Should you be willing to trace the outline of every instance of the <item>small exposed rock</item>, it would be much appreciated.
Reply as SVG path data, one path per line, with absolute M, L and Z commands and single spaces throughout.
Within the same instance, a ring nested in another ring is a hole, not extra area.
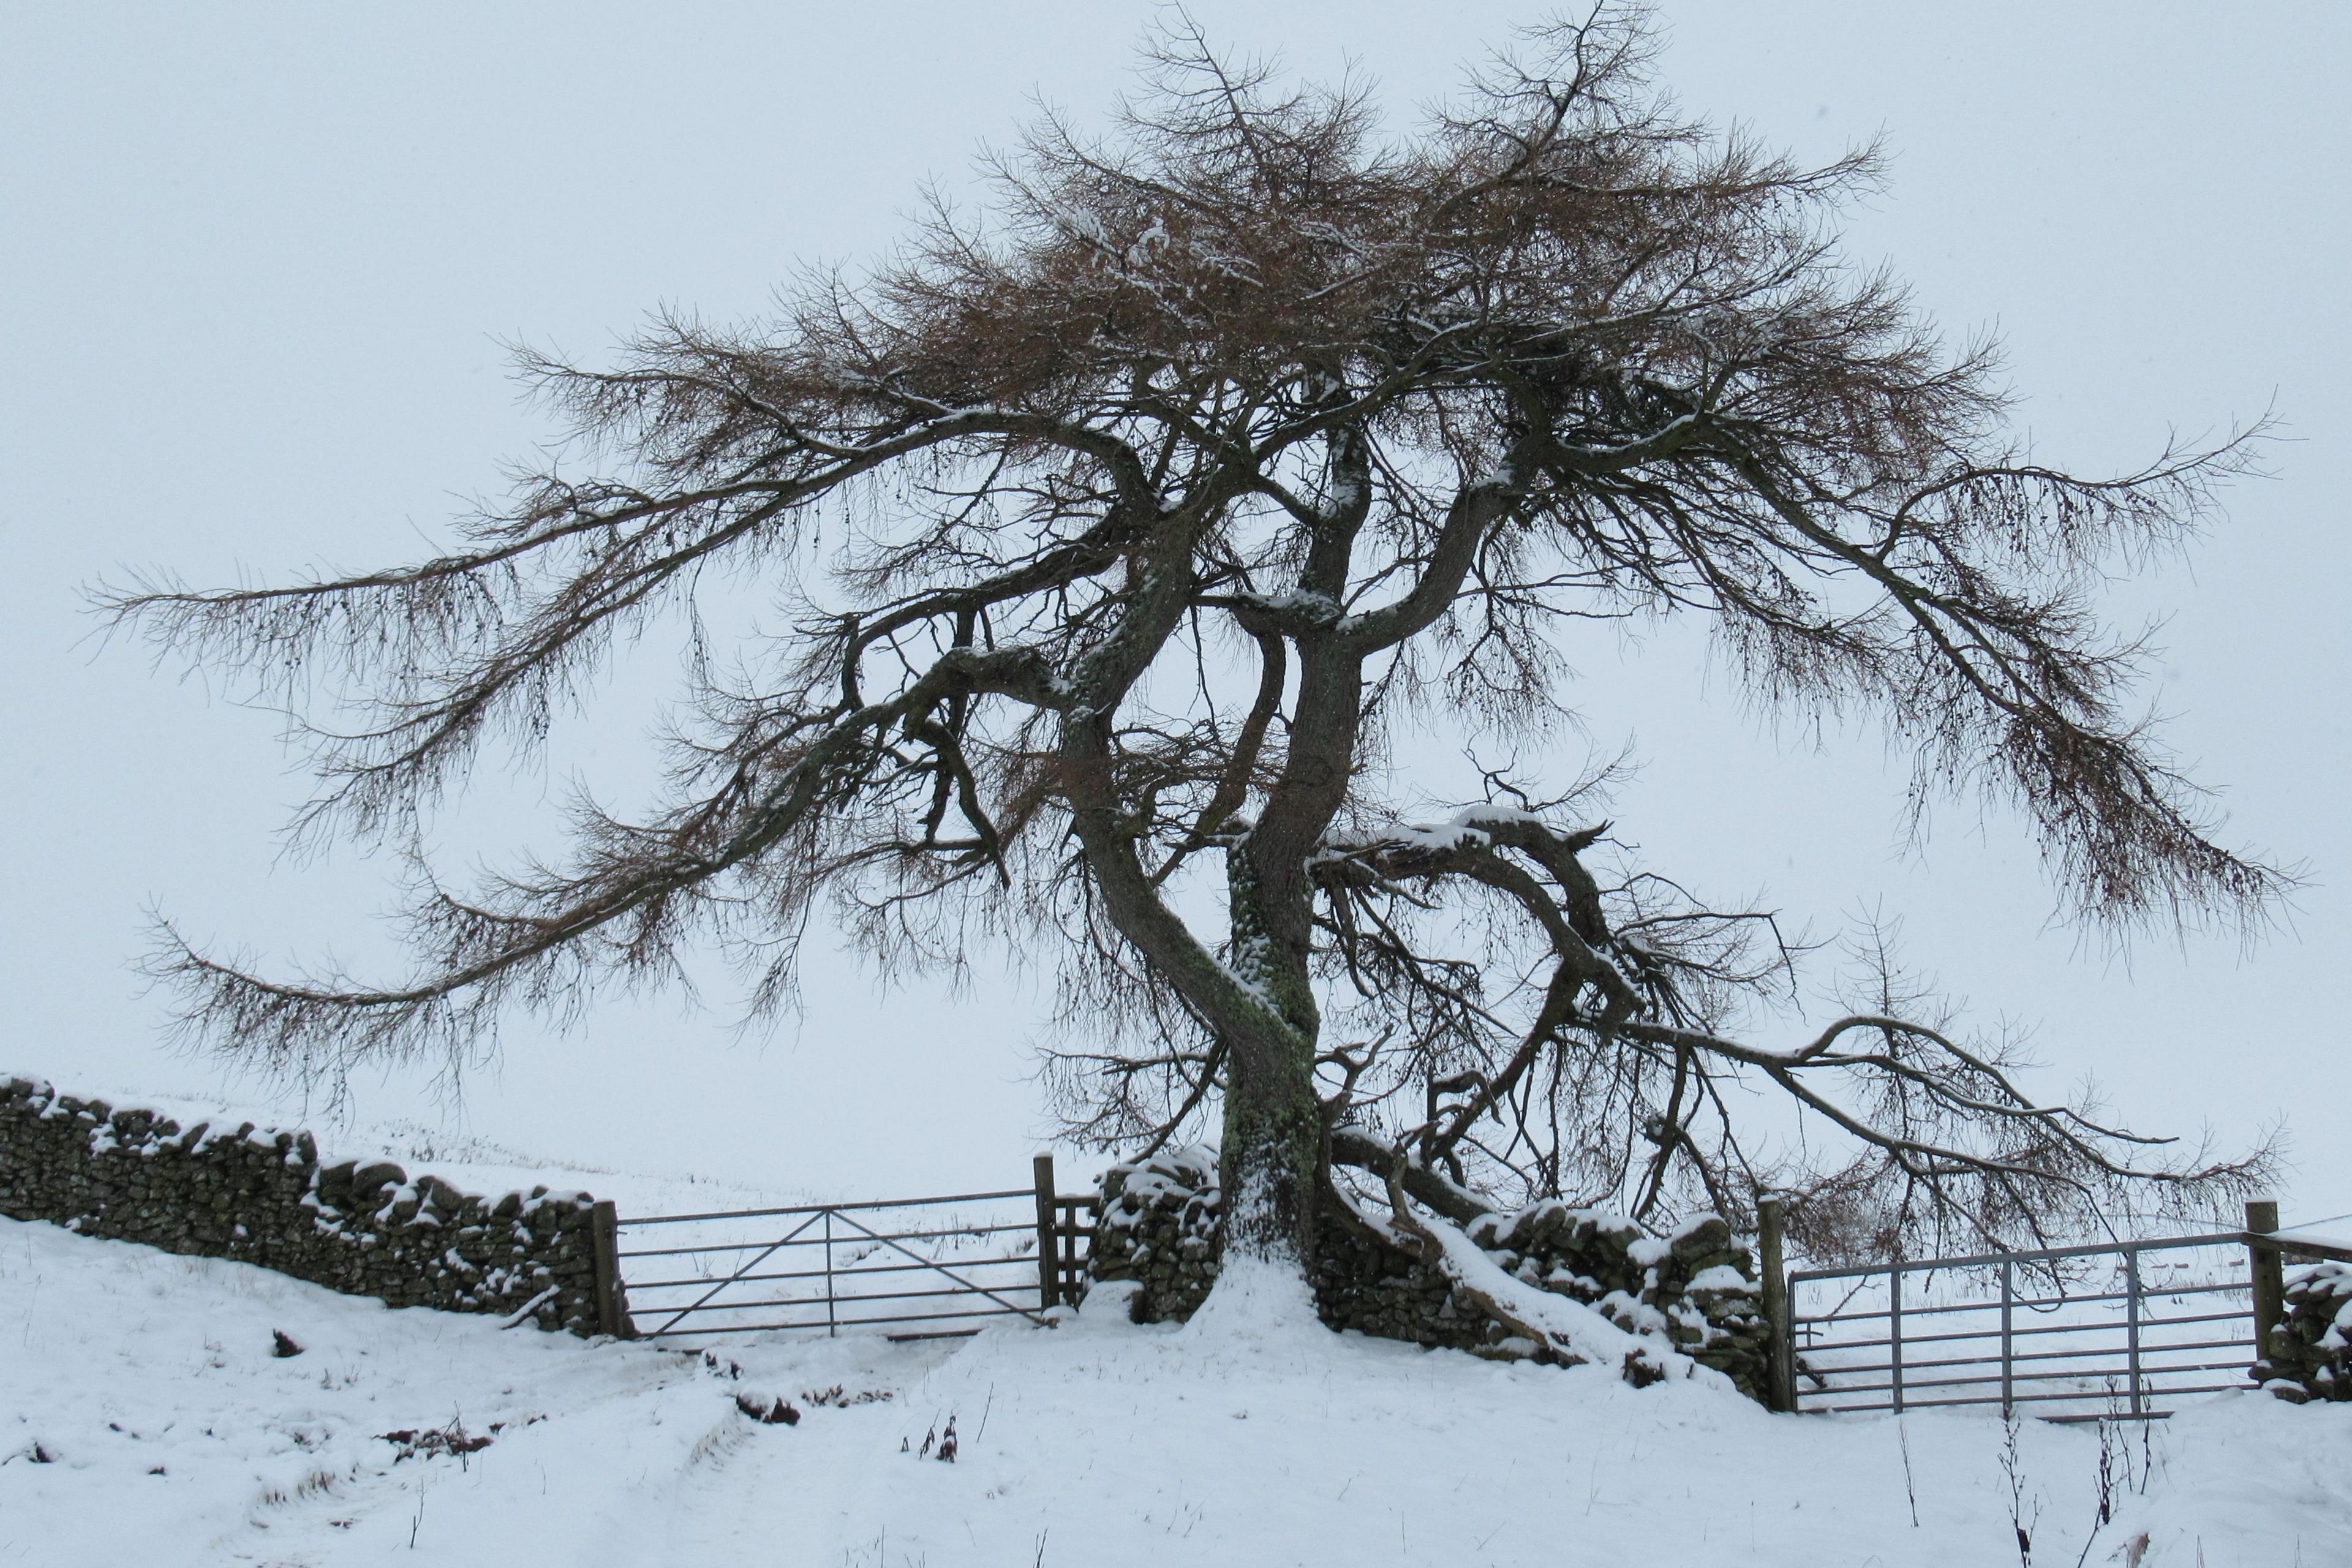
M 378 1435 L 379 1439 L 395 1445 L 394 1464 L 413 1457 L 466 1456 L 489 1447 L 495 1439 L 489 1433 L 469 1434 L 460 1422 L 453 1421 L 447 1427 L 434 1429 L 401 1429 Z
M 782 1396 L 749 1390 L 736 1392 L 734 1402 L 739 1410 L 752 1420 L 761 1424 L 796 1426 L 801 1418 L 801 1411 Z

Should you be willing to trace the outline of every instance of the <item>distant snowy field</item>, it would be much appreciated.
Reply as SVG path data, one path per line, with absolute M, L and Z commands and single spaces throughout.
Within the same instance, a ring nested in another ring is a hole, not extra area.
M 1601 1370 L 1513 1367 L 1317 1330 L 1270 1331 L 1255 1321 L 1138 1329 L 1109 1310 L 961 1342 L 754 1341 L 720 1346 L 717 1373 L 688 1353 L 499 1329 L 494 1320 L 383 1308 L 260 1270 L 0 1219 L 0 1563 L 499 1564 L 820 1565 L 846 1568 L 1122 1564 L 2016 1564 L 2001 1423 L 1980 1414 L 1850 1420 L 1771 1417 L 1731 1394 L 1687 1384 L 1635 1391 Z M 2223 1395 L 2137 1436 L 2087 1562 L 2115 1562 L 2145 1531 L 2143 1563 L 2321 1567 L 2352 1561 L 2352 1407 L 2289 1407 L 2258 1395 Z M 2016 1463 L 2037 1564 L 2074 1564 L 2095 1517 L 2101 1439 L 2095 1431 L 2024 1423 Z M 386 1432 L 491 1436 L 473 1452 L 400 1456 Z M 738 1392 L 793 1399 L 798 1425 L 757 1425 L 737 1410 Z M 961 1442 L 953 1465 L 917 1457 L 952 1416 Z M 839 1409 L 809 1397 L 838 1384 L 845 1400 L 887 1394 Z M 292 1358 L 272 1355 L 273 1329 L 305 1347 Z

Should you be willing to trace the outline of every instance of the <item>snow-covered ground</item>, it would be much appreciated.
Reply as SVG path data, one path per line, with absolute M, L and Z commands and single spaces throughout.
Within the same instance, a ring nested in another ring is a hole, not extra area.
M 1309 1329 L 1273 1333 L 1244 1310 L 1185 1327 L 1135 1328 L 1110 1310 L 955 1342 L 754 1341 L 720 1346 L 716 1370 L 693 1354 L 499 1328 L 493 1320 L 380 1307 L 257 1269 L 0 1219 L 0 1564 L 174 1563 L 745 1564 L 876 1568 L 1110 1563 L 2016 1564 L 2002 1423 L 1981 1414 L 1858 1419 L 1773 1417 L 1722 1391 L 1684 1383 L 1635 1391 L 1603 1371 L 1511 1366 Z M 2259 1395 L 2222 1395 L 2109 1449 L 2116 1516 L 2089 1545 L 2087 1562 L 2126 1561 L 2134 1536 L 2149 1536 L 2141 1564 L 2352 1564 L 2352 1406 L 2292 1408 Z M 2096 1516 L 2101 1434 L 2025 1422 L 2014 1462 L 2035 1564 L 2075 1563 Z M 490 1436 L 472 1452 L 401 1454 L 382 1433 Z M 790 1397 L 799 1423 L 761 1426 L 738 1411 L 737 1394 Z M 952 1418 L 960 1446 L 952 1465 L 919 1454 Z M 273 1356 L 273 1330 L 305 1348 Z

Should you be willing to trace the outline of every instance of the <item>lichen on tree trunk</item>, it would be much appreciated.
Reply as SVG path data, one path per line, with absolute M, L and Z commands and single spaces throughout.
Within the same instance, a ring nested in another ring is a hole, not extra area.
M 1230 1218 L 1224 1236 L 1226 1247 L 1297 1262 L 1302 1269 L 1313 1252 L 1313 1234 L 1320 1157 L 1320 1119 L 1307 1048 L 1300 1048 L 1297 1063 L 1278 1058 L 1249 1068 L 1239 1052 L 1234 1055 L 1234 1080 L 1224 1101 L 1221 1181 L 1227 1196 Z
M 1221 1184 L 1226 1195 L 1225 1248 L 1296 1265 L 1303 1276 L 1314 1251 L 1314 1226 L 1322 1175 L 1322 1116 L 1313 1074 L 1319 1016 L 1302 958 L 1281 953 L 1265 909 L 1263 887 L 1244 842 L 1226 856 L 1232 926 L 1229 965 L 1238 980 L 1266 1003 L 1262 1027 L 1239 1029 L 1227 1041 L 1228 1079 L 1223 1102 Z

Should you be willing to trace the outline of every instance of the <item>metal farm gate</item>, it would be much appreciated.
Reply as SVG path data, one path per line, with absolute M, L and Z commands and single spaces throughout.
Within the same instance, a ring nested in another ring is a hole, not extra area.
M 2284 1260 L 2352 1258 L 2352 1247 L 2278 1231 L 2275 1204 L 2249 1203 L 2246 1230 L 1829 1269 L 1782 1270 L 1780 1201 L 1768 1196 L 1759 1206 L 1763 1308 L 1775 1328 L 1770 1406 L 1784 1411 L 1841 1414 L 1980 1405 L 2060 1421 L 2164 1418 L 2184 1397 L 2244 1387 L 2263 1330 L 2281 1321 Z M 1049 1323 L 1048 1310 L 1083 1295 L 1097 1196 L 1058 1193 L 1051 1156 L 1036 1158 L 1032 1186 L 945 1195 L 622 1218 L 598 1204 L 599 1321 L 622 1336 L 681 1342 L 751 1332 L 880 1332 L 896 1341 L 964 1336 L 1000 1318 Z
M 2275 1205 L 2250 1204 L 2248 1230 L 1835 1269 L 1797 1270 L 1786 1275 L 1784 1408 L 1806 1412 L 1894 1412 L 1931 1407 L 1989 1406 L 2057 1421 L 2163 1418 L 2185 1397 L 2246 1387 L 2261 1329 L 2280 1320 L 2282 1258 L 2352 1258 L 2352 1247 L 2275 1233 Z
M 1043 1323 L 1045 1310 L 1081 1294 L 1096 1197 L 1056 1193 L 1051 1156 L 1037 1158 L 1034 1187 L 931 1196 L 614 1219 L 614 1253 L 634 1338 L 680 1340 L 754 1332 L 881 1332 L 897 1341 L 969 1335 L 992 1319 L 1014 1317 Z

